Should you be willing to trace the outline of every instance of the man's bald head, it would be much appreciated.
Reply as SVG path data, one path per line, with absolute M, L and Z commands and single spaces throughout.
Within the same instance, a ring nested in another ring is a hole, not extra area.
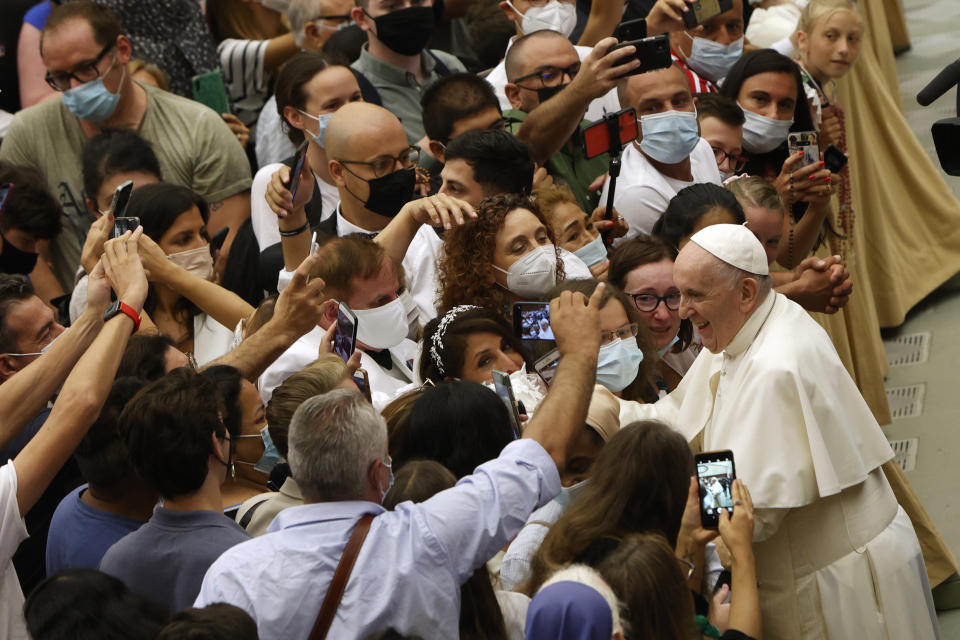
M 407 147 L 406 135 L 402 125 L 397 117 L 389 111 L 372 103 L 356 102 L 346 104 L 335 112 L 330 120 L 324 136 L 325 147 L 329 158 L 357 160 L 364 160 L 371 155 L 376 156 L 382 153 L 395 154 Z M 402 138 L 401 149 L 394 150 L 395 142 Z
M 566 37 L 555 31 L 544 29 L 522 36 L 515 41 L 508 51 L 504 63 L 508 81 L 513 82 L 518 78 L 533 72 L 537 66 L 552 63 L 539 54 L 547 53 L 550 57 L 558 50 L 568 51 L 576 55 L 576 50 Z

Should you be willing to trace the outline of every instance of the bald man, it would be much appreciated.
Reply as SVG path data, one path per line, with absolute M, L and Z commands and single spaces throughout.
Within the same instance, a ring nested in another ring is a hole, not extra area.
M 681 189 L 695 183 L 721 183 L 718 167 L 710 144 L 700 136 L 692 94 L 686 76 L 677 65 L 665 69 L 631 76 L 617 88 L 621 107 L 635 107 L 640 118 L 640 137 L 624 149 L 621 157 L 622 167 L 615 191 L 614 206 L 629 223 L 628 238 L 644 233 L 649 234 L 654 224 L 666 210 L 669 201 Z M 610 184 L 607 178 L 600 201 L 605 203 Z
M 382 107 L 368 103 L 355 102 L 346 104 L 334 113 L 326 129 L 324 140 L 329 172 L 341 200 L 335 214 L 315 227 L 318 236 L 341 237 L 359 233 L 375 237 L 413 196 L 416 182 L 414 170 L 419 152 L 418 148 L 410 145 L 404 129 L 397 117 Z M 404 295 L 410 324 L 425 324 L 436 315 L 434 300 L 439 286 L 434 266 L 443 242 L 430 226 L 424 225 L 418 229 L 402 261 L 408 291 Z M 281 286 L 289 281 L 296 267 L 310 251 L 311 231 L 304 208 L 312 197 L 315 182 L 309 170 L 302 171 L 296 198 L 287 215 L 278 219 L 280 228 L 285 269 L 280 276 Z
M 646 418 L 662 419 L 686 436 L 694 451 L 733 450 L 738 475 L 750 489 L 756 516 L 754 541 L 764 637 L 779 639 L 889 638 L 936 639 L 937 622 L 919 543 L 908 516 L 899 506 L 880 466 L 894 456 L 881 430 L 823 329 L 799 306 L 773 290 L 763 246 L 745 226 L 722 224 L 709 226 L 693 235 L 675 260 L 674 281 L 681 293 L 680 316 L 696 325 L 705 347 L 675 391 L 653 405 L 622 403 L 620 423 Z

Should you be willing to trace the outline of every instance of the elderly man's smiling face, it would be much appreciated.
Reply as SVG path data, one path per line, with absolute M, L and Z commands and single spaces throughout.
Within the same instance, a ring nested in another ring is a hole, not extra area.
M 728 266 L 694 242 L 688 242 L 680 252 L 675 262 L 673 279 L 681 294 L 679 313 L 681 318 L 689 318 L 700 334 L 704 347 L 715 353 L 719 353 L 729 345 L 757 305 L 757 293 L 756 280 L 750 279 L 735 280 L 729 276 Z

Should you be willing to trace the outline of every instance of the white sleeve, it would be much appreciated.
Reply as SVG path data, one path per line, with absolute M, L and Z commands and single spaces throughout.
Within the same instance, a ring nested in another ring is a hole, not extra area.
M 284 165 L 280 163 L 274 163 L 263 166 L 258 170 L 253 179 L 250 196 L 251 212 L 251 222 L 254 234 L 261 252 L 267 248 L 281 241 L 277 219 L 277 215 L 271 210 L 265 199 L 266 190 L 274 174 Z
M 29 537 L 24 520 L 21 516 L 17 497 L 18 479 L 12 459 L 0 468 L 0 511 L 2 519 L 0 523 L 0 566 L 4 566 L 11 561 L 21 542 Z
M 624 239 L 635 237 L 641 233 L 650 234 L 654 225 L 666 209 L 669 202 L 664 196 L 651 187 L 644 185 L 635 185 L 633 186 L 625 186 L 622 190 L 618 189 L 615 198 L 615 205 L 617 212 L 625 218 L 630 228 Z
M 239 104 L 244 103 L 252 97 L 266 92 L 267 84 L 264 72 L 264 57 L 269 40 L 251 40 L 225 39 L 218 45 L 217 49 L 223 77 L 231 104 Z

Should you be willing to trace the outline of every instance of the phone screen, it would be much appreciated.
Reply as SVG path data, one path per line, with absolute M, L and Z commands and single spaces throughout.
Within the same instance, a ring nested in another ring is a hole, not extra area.
M 720 509 L 726 509 L 731 515 L 733 511 L 732 486 L 733 481 L 736 477 L 732 450 L 708 452 L 695 455 L 696 462 L 702 526 L 707 529 L 717 529 L 719 520 Z
M 290 181 L 289 190 L 291 194 L 291 199 L 295 199 L 299 185 L 300 175 L 302 173 L 306 157 L 306 148 L 305 143 L 302 144 L 298 154 L 298 158 L 293 170 L 290 175 Z
M 610 127 L 606 116 L 604 119 L 588 127 L 583 132 L 586 158 L 592 158 L 610 151 Z M 639 132 L 636 110 L 631 106 L 616 113 L 616 126 L 619 133 L 619 146 L 621 147 L 637 139 Z
M 492 373 L 496 393 L 506 405 L 510 419 L 512 428 L 516 437 L 519 438 L 521 433 L 519 412 L 514 397 L 509 374 L 495 370 Z
M 556 340 L 550 326 L 549 303 L 533 302 L 516 302 L 514 306 L 514 325 L 515 335 L 523 340 Z
M 817 133 L 812 131 L 803 131 L 799 132 L 791 132 L 788 137 L 788 142 L 789 152 L 791 156 L 803 152 L 803 158 L 801 162 L 795 166 L 795 170 L 820 161 L 820 151 L 818 141 Z
M 551 385 L 556 373 L 560 360 L 560 354 L 558 350 L 554 349 L 536 361 L 535 365 L 535 369 L 540 375 L 548 386 Z
M 353 380 L 363 396 L 367 399 L 367 401 L 372 403 L 369 379 L 366 371 L 362 369 L 358 369 L 356 373 L 353 377 Z
M 333 349 L 345 362 L 349 360 L 355 349 L 357 330 L 357 319 L 354 313 L 343 303 L 339 303 L 337 325 L 334 335 Z
M 140 219 L 137 217 L 121 217 L 115 218 L 115 222 L 111 237 L 114 238 L 118 238 L 128 231 L 135 231 L 140 224 Z

